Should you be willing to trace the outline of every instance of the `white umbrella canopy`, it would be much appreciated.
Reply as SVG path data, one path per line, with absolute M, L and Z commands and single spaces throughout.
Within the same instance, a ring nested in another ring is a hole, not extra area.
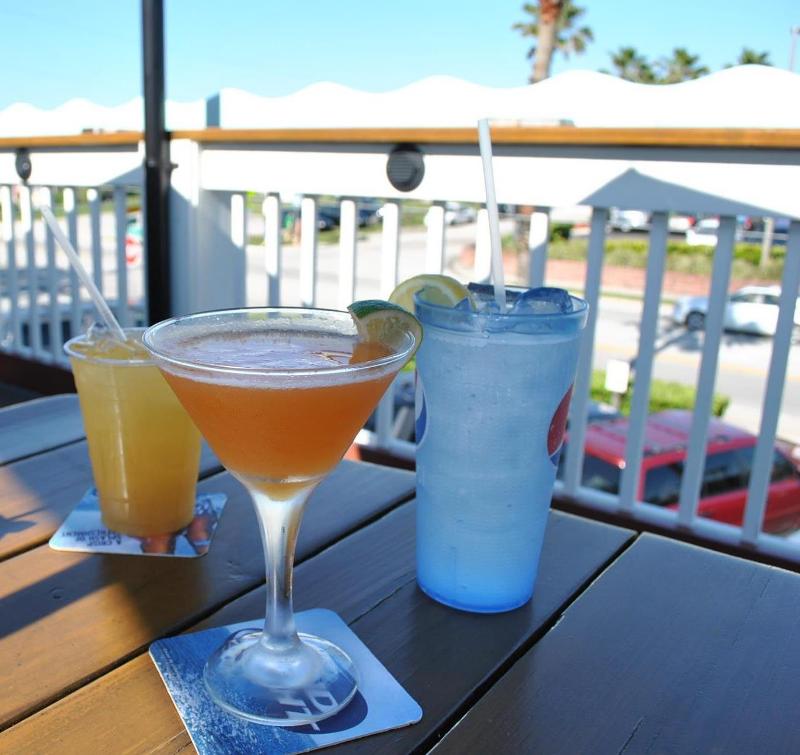
M 800 101 L 800 75 L 772 67 L 750 65 L 728 68 L 699 79 L 671 85 L 641 85 L 593 71 L 568 71 L 533 85 L 508 88 L 491 88 L 448 76 L 432 76 L 388 92 L 366 92 L 330 82 L 316 83 L 284 97 L 264 97 L 236 89 L 225 89 L 206 101 L 167 102 L 166 119 L 169 130 L 202 128 L 207 125 L 206 114 L 211 113 L 209 124 L 229 128 L 474 127 L 479 118 L 488 117 L 496 121 L 529 125 L 569 124 L 582 127 L 664 127 L 799 128 L 800 120 L 796 102 Z M 81 99 L 71 100 L 55 109 L 45 110 L 19 102 L 0 111 L 0 136 L 72 134 L 87 130 L 140 130 L 143 125 L 143 100 L 139 97 L 116 107 L 106 107 Z
M 643 85 L 593 71 L 568 71 L 533 85 L 510 88 L 490 88 L 447 76 L 433 76 L 386 93 L 369 93 L 326 82 L 315 84 L 286 97 L 266 98 L 231 89 L 220 92 L 220 126 L 241 128 L 338 127 L 474 127 L 479 118 L 531 125 L 562 123 L 588 127 L 704 127 L 793 128 L 800 126 L 796 104 L 800 95 L 800 75 L 771 67 L 750 65 L 722 70 L 703 78 L 672 85 Z

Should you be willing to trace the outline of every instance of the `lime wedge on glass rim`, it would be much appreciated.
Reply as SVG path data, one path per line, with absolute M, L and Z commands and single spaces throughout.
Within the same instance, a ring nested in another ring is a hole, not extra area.
M 416 317 L 398 305 L 384 300 L 364 300 L 355 302 L 348 306 L 348 310 L 353 318 L 360 338 L 365 341 L 383 343 L 393 346 L 398 345 L 406 334 L 410 332 L 414 334 L 416 343 L 414 353 L 422 340 L 422 328 Z
M 414 312 L 414 295 L 418 292 L 424 290 L 424 300 L 433 304 L 454 307 L 462 301 L 468 299 L 472 308 L 474 308 L 469 290 L 463 284 L 449 276 L 437 274 L 420 274 L 404 281 L 397 286 L 389 297 L 389 301 L 412 313 Z

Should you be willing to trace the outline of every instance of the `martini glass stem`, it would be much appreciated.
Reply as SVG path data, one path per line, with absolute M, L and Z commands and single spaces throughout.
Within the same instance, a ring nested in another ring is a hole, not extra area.
M 261 491 L 250 489 L 258 519 L 264 548 L 267 584 L 266 614 L 262 644 L 273 651 L 289 651 L 300 643 L 295 626 L 292 601 L 292 576 L 296 542 L 305 505 L 315 485 L 310 485 L 289 498 L 277 501 Z

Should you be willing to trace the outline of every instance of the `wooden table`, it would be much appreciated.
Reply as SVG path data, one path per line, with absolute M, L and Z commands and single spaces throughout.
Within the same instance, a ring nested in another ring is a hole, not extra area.
M 436 604 L 419 591 L 414 582 L 414 477 L 410 472 L 344 461 L 314 495 L 301 529 L 295 580 L 295 608 L 328 607 L 338 612 L 420 704 L 425 714 L 419 724 L 340 747 L 349 752 L 592 752 L 797 752 L 800 746 L 795 730 L 800 697 L 800 655 L 794 647 L 800 624 L 800 576 L 669 540 L 560 513 L 551 513 L 535 596 L 531 604 L 511 613 L 486 616 L 457 612 Z M 0 753 L 175 752 L 194 749 L 146 651 L 150 642 L 165 635 L 259 617 L 265 601 L 263 559 L 254 516 L 244 491 L 204 449 L 200 488 L 228 493 L 229 501 L 210 552 L 200 559 L 160 559 L 53 552 L 46 542 L 92 481 L 75 399 L 44 399 L 0 412 Z

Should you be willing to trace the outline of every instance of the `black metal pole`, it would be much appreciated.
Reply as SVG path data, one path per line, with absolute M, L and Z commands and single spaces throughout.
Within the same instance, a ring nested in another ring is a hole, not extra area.
M 144 98 L 145 146 L 145 234 L 147 258 L 148 321 L 152 324 L 172 315 L 170 247 L 169 240 L 169 206 L 170 164 L 169 139 L 165 127 L 165 88 L 163 0 L 142 0 L 143 78 Z

